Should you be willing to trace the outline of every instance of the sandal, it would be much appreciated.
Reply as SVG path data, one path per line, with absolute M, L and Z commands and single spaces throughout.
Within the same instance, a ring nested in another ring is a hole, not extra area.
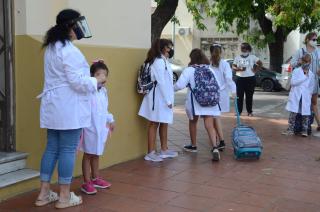
M 82 204 L 82 198 L 81 196 L 77 196 L 73 193 L 75 192 L 70 192 L 70 197 L 69 201 L 63 202 L 59 200 L 55 205 L 55 208 L 60 209 L 76 206 Z
M 47 196 L 43 199 L 37 199 L 35 203 L 35 205 L 39 207 L 44 206 L 53 202 L 57 201 L 59 199 L 58 194 L 50 190 L 49 191 L 49 192 Z

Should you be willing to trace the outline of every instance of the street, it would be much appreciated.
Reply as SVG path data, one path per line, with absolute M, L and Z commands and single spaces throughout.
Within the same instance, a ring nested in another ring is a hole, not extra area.
M 284 91 L 278 92 L 263 92 L 260 88 L 256 88 L 256 90 L 253 99 L 253 113 L 255 116 L 272 118 L 276 118 L 287 119 L 289 114 L 285 109 L 286 104 L 288 96 L 288 92 Z M 186 97 L 187 89 L 185 89 L 180 91 L 175 94 L 175 106 L 180 108 L 185 106 L 184 105 L 185 99 Z M 231 105 L 232 111 L 234 111 L 233 101 L 232 100 Z M 243 115 L 246 115 L 245 108 L 245 104 L 244 106 Z

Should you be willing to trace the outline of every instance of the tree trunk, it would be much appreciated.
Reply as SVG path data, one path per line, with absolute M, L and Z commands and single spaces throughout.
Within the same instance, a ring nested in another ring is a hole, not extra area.
M 269 50 L 269 54 L 270 62 L 269 69 L 277 72 L 281 73 L 281 66 L 283 62 L 284 40 L 285 42 L 286 34 L 284 28 L 278 28 L 275 33 L 272 30 L 272 22 L 265 17 L 265 13 L 264 12 L 259 15 L 257 19 L 258 19 L 259 25 L 263 33 L 266 37 L 270 35 L 272 33 L 274 37 L 274 41 L 272 43 L 268 43 Z
M 151 17 L 151 42 L 161 37 L 161 34 L 163 30 L 166 25 L 171 19 L 174 15 L 177 7 L 178 5 L 178 1 L 180 0 L 163 0 L 157 7 Z
M 277 71 L 275 72 L 281 73 L 281 68 L 283 61 L 284 42 L 285 39 L 282 32 L 284 30 L 278 29 L 274 35 L 275 39 L 276 40 L 272 43 L 269 43 L 268 46 L 269 46 L 270 60 L 270 70 Z

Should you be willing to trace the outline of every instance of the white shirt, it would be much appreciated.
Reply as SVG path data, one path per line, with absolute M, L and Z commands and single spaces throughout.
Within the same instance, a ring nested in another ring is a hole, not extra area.
M 216 116 L 220 116 L 220 110 L 218 105 L 209 107 L 204 107 L 199 104 L 196 100 L 194 96 L 193 97 L 194 114 L 193 114 L 192 107 L 191 96 L 191 92 L 189 88 L 188 90 L 187 97 L 185 105 L 186 108 L 186 112 L 189 118 L 189 119 L 193 119 L 193 115 L 194 115 L 198 116 L 201 115 Z M 195 81 L 194 76 L 195 68 L 190 66 L 184 69 L 178 80 L 174 86 L 175 91 L 177 91 L 186 87 L 189 83 L 192 89 L 195 87 Z M 216 75 L 210 67 L 208 66 L 215 76 L 217 80 L 217 78 Z M 219 83 L 218 79 L 217 81 L 218 85 Z
M 74 46 L 70 41 L 66 41 L 65 47 L 60 41 L 48 46 L 45 51 L 44 58 L 44 90 L 37 98 L 41 98 L 40 115 L 40 127 L 44 128 L 60 130 L 77 129 L 90 126 L 91 116 L 90 94 L 97 90 L 97 82 L 96 78 L 90 76 L 89 66 L 84 56 L 77 47 Z
M 250 55 L 246 57 L 238 56 L 234 59 L 233 64 L 235 64 L 238 68 L 242 68 L 244 67 L 246 68 L 245 71 L 237 71 L 236 74 L 237 76 L 242 77 L 251 77 L 255 75 L 256 74 L 252 71 L 254 64 L 256 64 L 257 61 L 259 61 L 259 58 L 254 55 L 251 55 L 250 53 Z

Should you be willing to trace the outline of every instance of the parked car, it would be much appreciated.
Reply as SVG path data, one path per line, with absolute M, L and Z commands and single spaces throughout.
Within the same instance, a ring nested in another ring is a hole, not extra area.
M 282 75 L 274 71 L 268 70 L 267 68 L 263 67 L 262 68 L 262 69 L 255 74 L 256 78 L 256 85 L 257 87 L 261 87 L 265 92 L 278 91 L 282 90 L 282 86 L 281 86 L 280 82 L 282 79 Z M 230 65 L 232 68 L 233 60 L 233 59 L 228 59 L 226 60 Z M 238 79 L 234 71 L 233 73 L 233 78 L 235 82 Z
M 182 63 L 176 60 L 171 59 L 170 61 L 170 65 L 173 72 L 173 82 L 175 83 L 177 81 L 185 67 L 182 64 Z
M 282 88 L 288 91 L 290 88 L 290 79 L 293 69 L 291 65 L 290 66 L 290 62 L 292 58 L 292 57 L 293 56 L 289 57 L 281 67 L 282 71 L 281 69 L 282 80 L 281 78 L 280 83 L 282 87 Z

